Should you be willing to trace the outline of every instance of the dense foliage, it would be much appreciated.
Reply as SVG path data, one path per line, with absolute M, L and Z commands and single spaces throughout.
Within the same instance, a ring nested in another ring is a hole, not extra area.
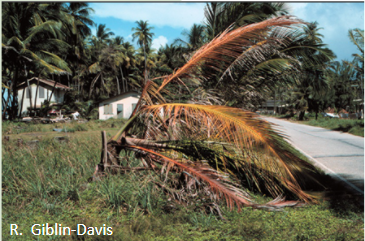
M 11 119 L 17 118 L 23 110 L 17 104 L 18 95 L 15 89 L 18 84 L 34 76 L 53 79 L 72 88 L 67 97 L 67 109 L 80 110 L 74 103 L 89 101 L 95 108 L 97 101 L 131 90 L 141 91 L 147 80 L 170 74 L 189 60 L 195 51 L 213 39 L 229 27 L 233 29 L 274 17 L 288 14 L 286 3 L 206 3 L 204 22 L 194 25 L 172 44 L 164 46 L 157 50 L 151 48 L 151 41 L 154 34 L 152 28 L 146 20 L 137 21 L 133 30 L 133 40 L 138 42 L 139 49 L 122 37 L 116 35 L 104 24 L 95 25 L 90 14 L 94 11 L 85 3 L 9 3 L 2 4 L 2 47 L 3 51 L 2 66 L 3 119 L 7 111 Z M 292 108 L 300 112 L 299 118 L 303 117 L 305 111 L 321 112 L 328 107 L 357 111 L 362 108 L 359 104 L 363 98 L 363 30 L 357 29 L 349 30 L 349 39 L 359 48 L 360 54 L 354 54 L 354 60 L 341 63 L 331 63 L 335 56 L 324 44 L 317 23 L 309 23 L 280 43 L 275 42 L 275 31 L 247 46 L 245 51 L 227 71 L 208 76 L 198 91 L 192 83 L 186 83 L 185 88 L 168 87 L 169 91 L 174 94 L 171 98 L 175 100 L 184 101 L 209 98 L 217 103 L 253 110 L 257 109 L 265 99 L 271 98 L 278 99 L 291 104 Z M 249 56 L 254 61 L 248 65 L 242 60 Z M 201 73 L 207 73 L 211 70 L 202 66 Z M 96 35 L 91 35 L 91 28 L 96 28 Z M 258 46 L 263 50 L 260 55 L 256 50 Z

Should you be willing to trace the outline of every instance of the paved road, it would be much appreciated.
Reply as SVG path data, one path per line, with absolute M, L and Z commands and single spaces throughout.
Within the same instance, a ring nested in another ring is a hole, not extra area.
M 266 117 L 262 117 L 272 123 L 277 124 L 276 129 L 281 131 L 289 137 L 289 140 L 294 146 L 312 159 L 316 165 L 329 174 L 334 174 L 347 179 L 348 180 L 358 180 L 363 182 L 364 178 L 364 138 L 336 131 L 332 131 L 327 129 L 298 124 L 283 120 Z

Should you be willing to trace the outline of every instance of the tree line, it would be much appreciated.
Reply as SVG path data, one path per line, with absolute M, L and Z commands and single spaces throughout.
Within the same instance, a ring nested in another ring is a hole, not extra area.
M 198 50 L 225 31 L 230 31 L 249 24 L 254 24 L 276 16 L 284 16 L 289 14 L 285 3 L 270 3 L 266 2 L 252 3 L 207 3 L 205 9 L 205 19 L 203 23 L 196 24 L 182 33 L 183 37 L 156 50 L 152 48 L 153 29 L 146 20 L 137 21 L 132 31 L 133 41 L 137 41 L 139 48 L 135 47 L 121 36 L 117 36 L 104 24 L 95 25 L 91 17 L 92 9 L 85 3 L 23 3 L 9 2 L 2 5 L 3 36 L 2 44 L 3 56 L 2 60 L 3 118 L 7 110 L 11 119 L 18 118 L 18 110 L 16 85 L 34 77 L 48 78 L 71 87 L 73 91 L 67 92 L 66 103 L 70 108 L 78 108 L 81 103 L 88 103 L 90 110 L 99 101 L 130 90 L 140 91 L 149 80 L 172 74 L 189 60 Z M 355 29 L 349 31 L 349 37 L 360 51 L 351 62 L 333 62 L 336 56 L 323 42 L 318 24 L 314 22 L 296 26 L 296 30 L 285 36 L 274 28 L 260 34 L 260 39 L 255 36 L 245 47 L 239 46 L 233 47 L 245 50 L 225 72 L 211 71 L 210 65 L 196 66 L 205 78 L 197 88 L 194 74 L 189 76 L 183 85 L 166 87 L 170 94 L 168 98 L 182 102 L 196 101 L 237 107 L 254 110 L 265 100 L 271 97 L 284 99 L 297 110 L 301 119 L 307 110 L 318 112 L 330 106 L 338 108 L 354 107 L 354 100 L 359 99 L 363 100 L 363 30 Z M 226 58 L 212 60 L 211 67 Z M 96 28 L 96 34 L 92 35 L 91 28 Z M 155 81 L 160 85 L 162 78 Z

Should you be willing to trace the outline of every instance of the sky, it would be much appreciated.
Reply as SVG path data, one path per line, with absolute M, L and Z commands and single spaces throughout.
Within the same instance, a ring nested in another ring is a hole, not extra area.
M 167 44 L 172 44 L 176 38 L 183 38 L 182 32 L 189 29 L 194 23 L 201 24 L 204 22 L 204 8 L 207 3 L 191 3 L 187 2 L 163 3 L 124 3 L 120 2 L 98 3 L 93 2 L 88 5 L 96 11 L 92 15 L 93 21 L 97 24 L 103 24 L 117 35 L 122 36 L 124 40 L 132 42 L 132 28 L 138 26 L 135 22 L 141 20 L 148 21 L 149 25 L 153 27 L 152 32 L 154 33 L 152 47 L 156 49 Z M 324 36 L 323 41 L 336 55 L 338 60 L 352 60 L 352 54 L 358 52 L 356 47 L 350 41 L 348 37 L 348 30 L 355 28 L 364 29 L 364 2 L 287 2 L 289 13 L 305 21 L 310 22 L 318 21 L 319 27 L 324 28 L 318 32 Z M 93 28 L 93 35 L 97 31 Z

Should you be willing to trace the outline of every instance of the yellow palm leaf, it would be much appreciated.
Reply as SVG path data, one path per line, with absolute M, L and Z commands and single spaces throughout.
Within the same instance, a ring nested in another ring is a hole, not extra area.
M 275 173 L 282 178 L 283 184 L 290 190 L 303 200 L 308 201 L 312 199 L 311 197 L 302 191 L 297 181 L 296 173 L 303 173 L 311 170 L 315 170 L 312 165 L 302 160 L 291 152 L 289 144 L 283 140 L 283 136 L 272 128 L 270 123 L 261 119 L 254 113 L 235 108 L 224 106 L 218 106 L 187 104 L 166 104 L 146 106 L 140 110 L 140 114 L 153 117 L 153 121 L 159 121 L 164 120 L 166 125 L 178 128 L 182 131 L 181 136 L 189 134 L 192 139 L 202 139 L 206 138 L 233 143 L 240 149 L 253 153 L 258 150 L 265 150 L 269 155 L 261 159 L 260 167 Z

